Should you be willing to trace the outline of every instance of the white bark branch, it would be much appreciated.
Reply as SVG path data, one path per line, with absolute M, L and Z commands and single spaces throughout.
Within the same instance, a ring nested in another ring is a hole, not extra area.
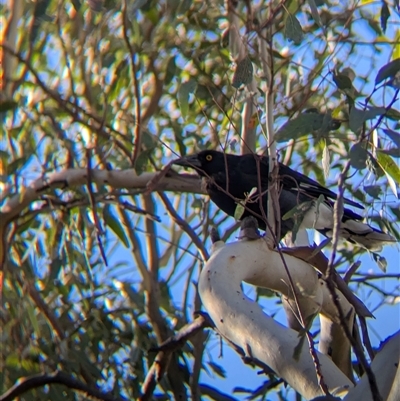
M 215 243 L 213 252 L 202 272 L 199 283 L 199 292 L 205 307 L 220 333 L 244 352 L 246 356 L 252 359 L 261 366 L 268 365 L 281 378 L 308 400 L 323 394 L 319 385 L 314 365 L 307 346 L 303 346 L 298 361 L 293 358 L 295 348 L 299 341 L 298 333 L 281 325 L 265 314 L 259 305 L 246 297 L 242 291 L 240 284 L 244 281 L 274 289 L 290 296 L 286 273 L 279 253 L 268 248 L 263 239 L 252 241 L 241 241 L 224 245 L 222 242 Z M 308 298 L 317 310 L 319 301 L 322 300 L 321 309 L 326 309 L 327 314 L 336 315 L 336 311 L 330 309 L 331 302 L 324 301 L 325 287 L 320 285 L 314 269 L 305 262 L 285 254 L 285 259 L 297 290 L 304 299 Z M 320 367 L 324 380 L 330 391 L 342 387 L 352 388 L 352 383 L 335 365 L 327 355 L 319 354 Z
M 379 392 L 383 400 L 388 401 L 396 401 L 400 400 L 400 372 L 399 368 L 400 360 L 400 330 L 384 342 L 380 350 L 374 359 L 371 365 L 371 368 L 375 376 Z M 374 399 L 372 395 L 368 378 L 365 373 L 355 388 L 350 391 L 343 401 L 373 401 Z
M 27 207 L 33 202 L 39 199 L 42 194 L 51 189 L 61 188 L 65 189 L 87 184 L 88 180 L 87 175 L 87 169 L 70 169 L 57 172 L 51 173 L 34 181 L 29 185 L 20 189 L 18 193 L 7 200 L 1 210 L 1 217 L 0 222 L 1 226 L 5 226 L 9 221 L 19 215 L 23 209 Z M 107 185 L 115 189 L 119 188 L 146 189 L 147 185 L 155 179 L 157 173 L 144 173 L 138 176 L 133 169 L 121 170 L 99 170 L 93 169 L 91 179 L 94 184 L 101 185 Z M 162 178 L 152 189 L 156 191 L 162 190 L 166 191 L 199 193 L 205 193 L 201 188 L 200 179 L 196 175 L 180 174 L 170 171 L 169 175 Z

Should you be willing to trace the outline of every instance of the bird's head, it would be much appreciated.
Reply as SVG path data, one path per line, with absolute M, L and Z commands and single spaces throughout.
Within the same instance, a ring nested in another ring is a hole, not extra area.
M 225 160 L 229 159 L 232 155 L 225 154 L 214 150 L 205 150 L 198 153 L 191 155 L 183 157 L 174 161 L 174 165 L 175 164 L 186 167 L 193 168 L 197 171 L 200 176 L 212 176 L 221 172 L 225 172 Z

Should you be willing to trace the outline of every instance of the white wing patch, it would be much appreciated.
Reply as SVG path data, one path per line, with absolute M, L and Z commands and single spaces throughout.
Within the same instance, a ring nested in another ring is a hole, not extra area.
M 301 229 L 311 228 L 319 230 L 323 230 L 328 229 L 333 227 L 333 209 L 324 203 L 321 203 L 317 206 L 315 203 L 305 214 L 303 220 L 300 226 Z
M 396 243 L 396 239 L 390 235 L 374 228 L 363 222 L 350 219 L 340 224 L 339 236 L 370 250 L 379 251 L 382 247 L 382 243 Z M 321 203 L 317 206 L 316 202 L 305 214 L 299 229 L 312 228 L 318 230 L 322 230 L 327 237 L 332 237 L 333 233 L 333 208 L 326 204 Z

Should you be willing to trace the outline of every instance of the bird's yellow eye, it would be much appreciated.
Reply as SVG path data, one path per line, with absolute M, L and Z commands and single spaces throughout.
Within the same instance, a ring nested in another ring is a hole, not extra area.
M 207 154 L 205 158 L 207 161 L 211 161 L 213 157 L 211 157 L 213 156 L 209 154 L 208 155 Z

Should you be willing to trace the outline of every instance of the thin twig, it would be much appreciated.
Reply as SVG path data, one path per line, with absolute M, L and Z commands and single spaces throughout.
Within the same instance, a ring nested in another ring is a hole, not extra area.
M 133 152 L 131 160 L 133 168 L 140 153 L 141 147 L 141 107 L 140 86 L 139 81 L 137 75 L 137 71 L 135 61 L 135 52 L 129 40 L 128 33 L 128 4 L 127 0 L 125 0 L 123 4 L 123 8 L 122 12 L 123 16 L 123 34 L 125 42 L 129 51 L 129 58 L 131 69 L 132 78 L 134 86 L 135 100 L 135 139 Z M 137 57 L 138 55 L 137 51 L 136 53 Z
M 212 327 L 212 324 L 207 316 L 200 315 L 195 321 L 185 326 L 176 333 L 173 337 L 169 338 L 158 347 L 148 351 L 157 351 L 158 353 L 154 360 L 152 365 L 146 377 L 141 389 L 141 395 L 138 399 L 141 401 L 145 401 L 153 399 L 153 393 L 156 386 L 165 373 L 170 361 L 172 353 L 183 346 L 188 340 L 206 327 Z
M 202 256 L 204 261 L 206 261 L 209 259 L 209 255 L 203 243 L 187 222 L 179 216 L 179 215 L 176 211 L 166 195 L 162 192 L 158 192 L 158 194 L 162 200 L 166 209 L 173 219 L 175 223 L 179 225 L 187 234 L 191 239 L 195 245 L 198 249 Z
M 332 239 L 332 250 L 326 274 L 326 279 L 327 287 L 331 294 L 333 301 L 338 312 L 341 326 L 349 340 L 353 348 L 355 354 L 364 371 L 366 372 L 374 401 L 383 401 L 379 391 L 374 373 L 368 363 L 361 346 L 353 337 L 346 323 L 346 318 L 342 309 L 336 293 L 334 282 L 334 261 L 336 256 L 336 252 L 339 241 L 340 226 L 343 212 L 343 205 L 344 183 L 345 177 L 350 167 L 350 160 L 348 160 L 342 172 L 339 177 L 338 186 L 338 195 L 334 207 L 333 219 L 334 219 Z
M 87 166 L 87 183 L 89 198 L 90 205 L 92 210 L 94 222 L 96 229 L 96 233 L 97 241 L 102 258 L 106 266 L 108 265 L 106 254 L 101 240 L 101 236 L 105 234 L 101 226 L 100 221 L 98 217 L 94 194 L 92 177 L 91 158 L 91 149 L 87 148 L 86 150 Z
M 67 112 L 73 117 L 74 121 L 81 123 L 88 128 L 97 132 L 101 136 L 115 143 L 122 152 L 130 158 L 131 154 L 127 147 L 121 142 L 126 140 L 125 135 L 117 130 L 109 124 L 104 125 L 106 128 L 117 135 L 121 140 L 118 139 L 112 136 L 103 130 L 100 130 L 92 126 L 80 117 L 79 112 L 86 116 L 89 120 L 91 119 L 96 122 L 101 126 L 103 124 L 103 120 L 94 114 L 90 113 L 84 108 L 64 98 L 56 91 L 47 87 L 45 83 L 41 79 L 39 73 L 35 70 L 27 58 L 24 58 L 20 53 L 16 52 L 11 48 L 5 44 L 0 44 L 0 48 L 2 48 L 10 54 L 14 56 L 27 67 L 29 71 L 34 77 L 37 83 L 42 90 L 54 100 Z

